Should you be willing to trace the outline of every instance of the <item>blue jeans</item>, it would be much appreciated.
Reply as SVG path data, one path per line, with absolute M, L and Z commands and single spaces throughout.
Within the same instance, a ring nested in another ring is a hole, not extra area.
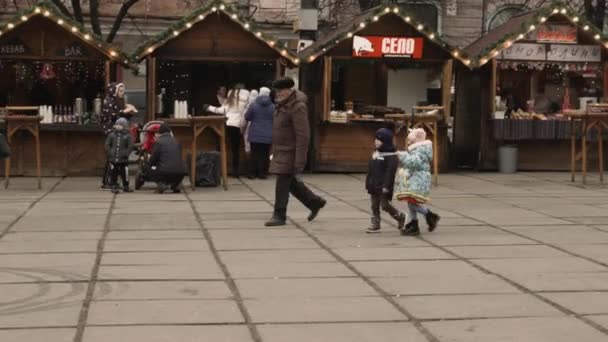
M 423 215 L 427 215 L 429 211 L 428 210 L 428 209 L 423 206 L 419 204 L 408 203 L 409 216 L 409 220 L 410 222 L 413 220 L 417 220 L 417 213 L 419 213 Z

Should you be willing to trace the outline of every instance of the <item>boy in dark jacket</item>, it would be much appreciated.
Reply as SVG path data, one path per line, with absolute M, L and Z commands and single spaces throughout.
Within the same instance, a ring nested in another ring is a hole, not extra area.
M 106 153 L 110 164 L 110 183 L 113 193 L 118 193 L 118 176 L 120 176 L 122 181 L 124 192 L 133 192 L 129 187 L 128 163 L 130 154 L 133 148 L 133 143 L 132 138 L 128 130 L 128 121 L 124 118 L 119 118 L 114 125 L 114 129 L 107 137 L 105 144 Z
M 391 202 L 393 194 L 394 181 L 398 165 L 398 159 L 393 141 L 393 133 L 390 129 L 382 128 L 376 132 L 375 139 L 375 150 L 369 163 L 366 181 L 366 188 L 371 197 L 372 216 L 371 221 L 371 226 L 365 231 L 368 233 L 379 233 L 381 228 L 380 221 L 380 208 L 391 215 L 398 223 L 398 229 L 402 230 L 406 219 L 405 215 L 392 206 Z

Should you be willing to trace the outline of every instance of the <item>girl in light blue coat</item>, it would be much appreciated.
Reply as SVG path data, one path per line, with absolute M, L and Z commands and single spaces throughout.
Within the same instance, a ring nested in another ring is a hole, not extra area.
M 440 217 L 422 205 L 430 200 L 431 178 L 430 165 L 433 155 L 433 150 L 432 142 L 426 139 L 426 133 L 421 127 L 410 131 L 408 135 L 408 142 L 409 144 L 407 152 L 399 152 L 400 168 L 396 178 L 395 191 L 395 196 L 398 200 L 407 202 L 409 211 L 409 221 L 401 233 L 403 235 L 412 236 L 416 236 L 420 234 L 417 217 L 417 213 L 424 215 L 430 231 L 432 232 L 436 227 Z

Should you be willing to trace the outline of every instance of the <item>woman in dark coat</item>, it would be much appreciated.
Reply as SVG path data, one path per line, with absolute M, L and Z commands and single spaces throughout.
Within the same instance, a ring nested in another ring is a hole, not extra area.
M 123 83 L 119 83 L 113 82 L 108 85 L 107 93 L 102 105 L 102 109 L 100 118 L 100 122 L 103 130 L 106 136 L 110 134 L 113 130 L 114 124 L 119 117 L 124 117 L 128 119 L 137 111 L 135 107 L 129 104 L 126 104 L 124 99 L 125 87 Z M 109 162 L 106 162 L 102 182 L 102 189 L 107 190 L 111 190 L 109 179 Z
M 269 165 L 269 157 L 272 140 L 272 136 L 273 114 L 275 107 L 270 97 L 270 88 L 262 87 L 258 96 L 255 100 L 249 107 L 245 115 L 245 120 L 251 123 L 250 124 L 248 139 L 251 145 L 251 152 L 250 171 L 249 178 L 252 179 L 257 177 L 261 179 L 267 178 Z

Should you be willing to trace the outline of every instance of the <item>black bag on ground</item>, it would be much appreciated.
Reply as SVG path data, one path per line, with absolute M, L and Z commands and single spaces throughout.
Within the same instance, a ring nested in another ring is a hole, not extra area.
M 10 147 L 4 134 L 0 133 L 0 159 L 3 159 L 8 157 L 12 154 L 11 153 Z
M 221 183 L 221 160 L 220 153 L 216 151 L 210 152 L 197 152 L 196 165 L 195 185 L 198 187 L 218 187 Z M 191 169 L 191 154 L 188 154 L 187 161 L 189 173 Z

